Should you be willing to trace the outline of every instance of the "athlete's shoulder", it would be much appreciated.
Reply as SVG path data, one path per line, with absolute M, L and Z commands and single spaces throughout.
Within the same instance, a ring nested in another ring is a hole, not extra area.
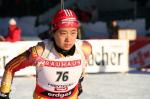
M 86 58 L 89 57 L 89 56 L 92 52 L 92 46 L 88 41 L 84 40 L 83 39 L 81 46 L 81 48 Z
M 78 47 L 79 46 L 82 50 L 83 48 L 83 51 L 88 49 L 90 51 L 92 49 L 92 45 L 86 40 L 83 40 L 77 39 L 75 43 Z
M 30 50 L 33 58 L 34 57 L 41 56 L 44 50 L 45 46 L 44 42 L 38 42 L 37 45 L 34 46 L 30 48 Z

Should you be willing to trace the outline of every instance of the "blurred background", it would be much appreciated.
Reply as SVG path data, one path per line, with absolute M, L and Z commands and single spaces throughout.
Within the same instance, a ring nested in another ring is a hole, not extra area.
M 149 85 L 150 81 L 149 77 L 150 75 L 150 0 L 64 0 L 64 8 L 68 8 L 74 10 L 78 17 L 81 24 L 79 39 L 86 40 L 92 44 L 92 54 L 89 59 L 87 71 L 88 73 L 83 85 L 85 90 L 83 94 L 80 97 L 83 99 L 146 99 L 150 99 L 149 93 L 150 89 Z M 22 38 L 16 42 L 0 42 L 0 77 L 3 73 L 4 67 L 8 61 L 25 50 L 34 45 L 39 41 L 46 38 L 49 34 L 50 29 L 51 25 L 51 21 L 54 15 L 61 7 L 61 0 L 0 0 L 0 36 L 3 37 L 7 36 L 10 33 L 8 28 L 10 24 L 10 20 L 14 18 L 17 25 L 21 30 L 20 37 Z M 16 77 L 12 89 L 12 99 L 19 99 L 23 97 L 26 99 L 31 99 L 32 95 L 32 91 L 34 90 L 35 78 L 34 76 L 30 77 L 27 75 L 36 75 L 33 67 L 22 72 L 19 71 L 17 75 L 22 77 Z M 21 86 L 26 86 L 29 88 L 24 88 Z M 17 91 L 19 90 L 25 90 L 23 91 Z M 29 90 L 31 92 L 28 94 Z M 15 95 L 19 94 L 20 96 Z
M 65 8 L 69 8 L 75 10 L 76 14 L 77 14 L 79 19 L 82 24 L 82 28 L 85 33 L 82 37 L 83 39 L 92 38 L 109 38 L 111 37 L 110 30 L 110 26 L 111 22 L 115 20 L 120 28 L 129 28 L 136 29 L 137 33 L 137 36 L 149 36 L 150 28 L 150 0 L 98 0 L 64 0 L 64 4 Z M 0 0 L 0 34 L 5 36 L 7 32 L 8 22 L 11 17 L 15 18 L 18 24 L 22 29 L 22 35 L 23 37 L 27 36 L 35 36 L 48 30 L 50 22 L 57 10 L 60 9 L 60 1 L 62 0 Z

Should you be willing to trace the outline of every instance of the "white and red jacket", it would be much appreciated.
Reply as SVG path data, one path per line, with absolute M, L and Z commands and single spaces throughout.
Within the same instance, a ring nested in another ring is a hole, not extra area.
M 78 99 L 78 85 L 79 79 L 81 76 L 85 68 L 86 62 L 85 58 L 85 54 L 82 47 L 83 43 L 80 43 L 80 41 L 76 41 L 75 46 L 75 53 L 71 56 L 67 56 L 65 57 L 61 54 L 56 51 L 54 45 L 52 41 L 47 40 L 35 46 L 30 48 L 30 49 L 18 56 L 12 60 L 6 65 L 5 72 L 3 77 L 0 91 L 4 93 L 9 93 L 11 89 L 11 85 L 14 73 L 19 70 L 28 66 L 35 66 L 36 68 L 36 87 L 34 93 L 34 99 Z M 87 51 L 87 46 L 86 49 Z

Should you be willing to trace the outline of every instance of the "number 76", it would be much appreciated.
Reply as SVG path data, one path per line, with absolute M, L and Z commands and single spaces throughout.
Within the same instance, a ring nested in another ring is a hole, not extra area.
M 68 71 L 62 72 L 64 71 L 57 71 L 56 73 L 58 76 L 56 81 L 61 81 L 59 80 L 66 81 L 67 81 L 69 77 L 68 76 L 69 72 Z

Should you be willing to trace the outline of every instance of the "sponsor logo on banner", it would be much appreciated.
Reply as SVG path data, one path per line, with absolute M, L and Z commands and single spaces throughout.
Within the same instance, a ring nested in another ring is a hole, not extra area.
M 92 46 L 92 54 L 89 58 L 87 69 L 87 72 L 91 73 L 102 72 L 126 72 L 129 70 L 128 57 L 129 52 L 128 54 L 128 52 L 129 48 L 128 50 L 129 42 L 126 40 L 88 40 L 89 44 L 90 42 Z

